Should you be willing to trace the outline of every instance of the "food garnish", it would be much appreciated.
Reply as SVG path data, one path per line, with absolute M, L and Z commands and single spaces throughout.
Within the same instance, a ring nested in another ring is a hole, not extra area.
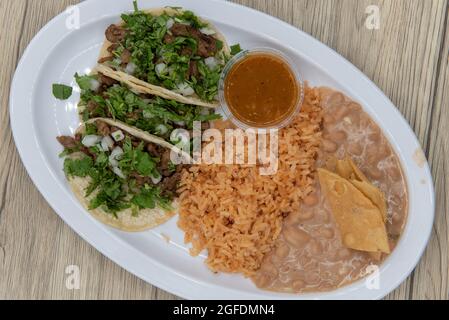
M 393 153 L 387 145 L 382 146 L 384 159 L 368 151 L 384 138 L 356 102 L 348 101 L 340 92 L 303 86 L 295 67 L 281 52 L 269 49 L 264 52 L 243 51 L 239 43 L 230 47 L 216 28 L 190 11 L 175 7 L 143 11 L 133 0 L 134 12 L 121 15 L 122 22 L 108 26 L 98 66 L 88 75 L 74 75 L 81 92 L 79 111 L 83 124 L 74 136 L 56 137 L 64 149 L 60 156 L 64 158 L 63 170 L 76 197 L 91 214 L 102 222 L 125 231 L 141 231 L 164 223 L 179 210 L 178 226 L 185 232 L 185 242 L 192 245 L 190 253 L 195 256 L 207 249 L 206 265 L 214 272 L 240 273 L 253 279 L 258 287 L 289 292 L 305 292 L 312 289 L 330 290 L 360 278 L 366 267 L 381 261 L 394 248 L 406 214 L 406 192 L 400 166 L 388 156 Z M 230 120 L 212 124 L 221 131 L 237 127 L 279 128 L 278 170 L 271 176 L 260 175 L 261 163 L 244 165 L 199 163 L 191 166 L 177 165 L 170 160 L 170 153 L 179 147 L 193 143 L 191 139 L 176 134 L 176 129 L 184 129 L 191 133 L 194 121 L 202 121 L 202 130 L 209 128 L 209 121 L 220 119 L 213 109 L 218 106 L 218 99 L 225 103 Z M 72 94 L 72 87 L 62 84 L 52 84 L 54 98 L 66 101 Z M 349 156 L 339 160 L 346 153 L 361 164 L 362 171 Z M 397 184 L 389 185 L 394 179 L 383 179 L 391 173 Z M 224 66 L 236 54 L 230 67 Z

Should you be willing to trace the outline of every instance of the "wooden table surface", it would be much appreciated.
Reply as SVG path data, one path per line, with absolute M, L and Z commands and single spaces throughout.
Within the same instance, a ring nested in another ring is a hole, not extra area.
M 448 243 L 449 205 L 449 58 L 449 0 L 237 0 L 235 1 L 277 17 L 305 31 L 334 49 L 348 59 L 378 85 L 399 109 L 414 130 L 429 160 L 436 186 L 436 217 L 432 235 L 426 251 L 415 271 L 402 285 L 389 295 L 387 299 L 448 299 L 449 273 Z M 148 284 L 127 272 L 103 256 L 71 230 L 48 205 L 33 184 L 23 166 L 16 150 L 9 125 L 8 98 L 12 76 L 23 51 L 39 29 L 76 0 L 0 0 L 0 46 L 2 53 L 0 64 L 0 236 L 0 299 L 177 299 L 177 297 Z M 72 291 L 66 288 L 66 267 L 75 264 L 80 267 L 80 288 Z M 380 29 L 369 30 L 365 24 L 368 15 L 365 11 L 369 5 L 377 5 L 380 10 Z

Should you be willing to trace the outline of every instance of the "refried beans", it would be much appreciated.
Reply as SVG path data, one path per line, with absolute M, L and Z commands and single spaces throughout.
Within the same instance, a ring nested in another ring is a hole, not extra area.
M 305 292 L 328 291 L 351 283 L 367 275 L 372 270 L 371 265 L 380 265 L 386 256 L 376 257 L 368 253 L 349 249 L 343 246 L 338 229 L 328 203 L 320 191 L 318 180 L 316 193 L 306 197 L 298 210 L 290 214 L 284 221 L 283 228 L 273 250 L 265 256 L 261 267 L 252 279 L 259 288 L 275 291 L 299 293 Z M 398 158 L 380 129 L 362 109 L 359 104 L 349 99 L 339 92 L 326 88 L 319 88 L 324 115 L 323 138 L 317 161 L 317 167 L 323 167 L 332 170 L 334 165 L 332 159 L 343 159 L 347 156 L 351 157 L 368 179 L 384 193 L 387 203 L 387 221 L 386 225 L 391 251 L 395 247 L 403 229 L 407 215 L 407 194 L 406 183 Z

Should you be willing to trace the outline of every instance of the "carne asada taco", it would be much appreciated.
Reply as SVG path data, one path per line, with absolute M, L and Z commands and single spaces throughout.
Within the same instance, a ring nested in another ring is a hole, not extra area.
M 131 128 L 118 121 L 98 118 L 90 120 L 81 126 L 77 131 L 74 137 L 68 136 L 60 136 L 56 138 L 65 149 L 61 155 L 66 157 L 64 161 L 64 172 L 75 195 L 82 205 L 98 220 L 108 225 L 124 231 L 140 231 L 160 225 L 173 216 L 177 207 L 177 191 L 182 171 L 185 165 L 176 165 L 171 162 L 171 151 L 187 156 L 179 150 L 160 138 L 151 136 L 139 130 Z
M 209 127 L 209 121 L 222 118 L 210 108 L 184 104 L 173 100 L 165 99 L 155 95 L 149 94 L 147 89 L 126 81 L 120 82 L 107 74 L 99 73 L 95 70 L 89 75 L 82 76 L 74 75 L 81 91 L 81 96 L 78 108 L 82 122 L 99 117 L 117 120 L 146 132 L 152 135 L 157 136 L 171 143 L 176 143 L 176 137 L 171 136 L 175 129 L 181 129 L 192 130 L 194 121 L 201 121 L 203 131 Z
M 168 99 L 173 99 L 181 103 L 198 105 L 213 108 L 218 106 L 218 84 L 220 75 L 230 55 L 230 49 L 225 39 L 217 29 L 210 23 L 196 16 L 193 12 L 175 8 L 162 8 L 139 11 L 136 6 L 134 13 L 122 14 L 122 21 L 118 24 L 110 25 L 105 32 L 106 40 L 101 50 L 99 61 L 99 71 L 103 73 L 114 72 L 122 79 L 143 87 L 147 88 L 148 92 Z

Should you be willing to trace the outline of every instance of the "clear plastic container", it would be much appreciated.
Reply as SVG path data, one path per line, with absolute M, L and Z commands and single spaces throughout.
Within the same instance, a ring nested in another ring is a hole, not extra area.
M 229 60 L 224 69 L 219 80 L 219 99 L 222 111 L 227 118 L 236 126 L 243 129 L 253 128 L 258 129 L 279 129 L 285 127 L 294 119 L 301 109 L 304 97 L 304 87 L 303 82 L 296 67 L 288 56 L 276 49 L 260 47 L 261 48 L 256 48 L 242 51 Z M 225 90 L 227 77 L 234 66 L 242 61 L 249 56 L 254 54 L 255 55 L 260 54 L 273 56 L 278 59 L 282 60 L 289 68 L 296 81 L 297 87 L 297 95 L 295 104 L 290 113 L 286 117 L 279 119 L 277 123 L 272 123 L 266 126 L 254 126 L 253 124 L 247 123 L 241 120 L 234 115 L 226 100 Z

